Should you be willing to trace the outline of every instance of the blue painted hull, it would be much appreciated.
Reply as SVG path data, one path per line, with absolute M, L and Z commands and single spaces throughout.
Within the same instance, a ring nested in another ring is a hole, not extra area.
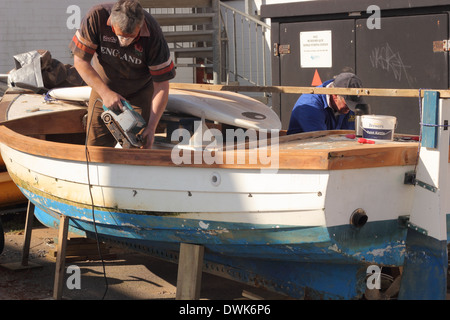
M 136 243 L 143 246 L 150 246 L 156 242 L 165 242 L 177 246 L 182 242 L 203 244 L 209 251 L 224 255 L 260 259 L 305 262 L 347 263 L 369 263 L 398 266 L 403 263 L 404 242 L 398 240 L 405 238 L 407 229 L 396 220 L 368 223 L 361 229 L 356 229 L 350 225 L 334 227 L 315 227 L 260 225 L 256 224 L 203 221 L 209 229 L 199 229 L 198 220 L 178 218 L 176 216 L 123 212 L 101 211 L 97 207 L 94 211 L 97 232 L 104 238 L 112 237 Z M 36 216 L 44 224 L 55 228 L 60 212 L 72 218 L 70 224 L 72 232 L 91 233 L 95 232 L 92 216 L 92 208 L 78 208 L 63 202 L 59 202 L 31 194 L 27 190 L 22 190 L 37 206 Z
M 180 242 L 202 244 L 205 248 L 206 271 L 215 272 L 219 265 L 229 277 L 235 280 L 264 287 L 296 298 L 331 299 L 354 299 L 362 296 L 366 288 L 365 280 L 367 267 L 371 264 L 390 266 L 402 266 L 405 248 L 404 240 L 408 229 L 397 220 L 367 223 L 364 228 L 358 229 L 349 225 L 334 227 L 311 227 L 281 226 L 202 221 L 210 225 L 207 230 L 199 229 L 198 220 L 178 218 L 174 215 L 158 215 L 154 213 L 112 212 L 94 208 L 95 228 L 92 217 L 92 208 L 79 208 L 65 202 L 42 197 L 23 189 L 24 194 L 36 205 L 35 215 L 45 225 L 55 228 L 59 227 L 59 217 L 61 213 L 70 217 L 69 231 L 94 238 L 96 231 L 100 239 L 151 253 L 158 252 L 178 252 Z

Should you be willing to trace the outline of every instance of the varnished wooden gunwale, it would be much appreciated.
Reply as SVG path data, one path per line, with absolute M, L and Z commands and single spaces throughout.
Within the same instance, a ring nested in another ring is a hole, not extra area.
M 301 140 L 303 133 L 295 136 L 279 137 L 280 147 L 278 151 L 278 163 L 275 168 L 273 163 L 263 165 L 257 156 L 257 163 L 249 163 L 253 150 L 235 150 L 235 156 L 242 155 L 246 160 L 245 164 L 240 164 L 235 161 L 227 161 L 225 152 L 219 152 L 217 157 L 222 157 L 223 164 L 214 163 L 208 164 L 204 162 L 200 164 L 194 163 L 177 165 L 173 163 L 171 155 L 172 150 L 164 150 L 154 149 L 150 150 L 134 149 L 121 149 L 102 147 L 88 147 L 89 161 L 95 163 L 106 163 L 132 165 L 157 166 L 178 166 L 224 168 L 249 169 L 276 168 L 282 170 L 336 170 L 392 166 L 415 165 L 417 158 L 418 143 L 393 143 L 369 145 L 358 145 L 354 148 L 287 150 L 282 148 L 283 142 L 297 138 Z M 47 141 L 26 136 L 12 130 L 4 125 L 0 125 L 0 142 L 16 150 L 35 155 L 56 159 L 86 162 L 86 151 L 85 146 Z M 323 132 L 303 134 L 310 138 L 315 135 L 323 135 Z M 195 159 L 193 150 L 191 159 Z M 326 134 L 333 134 L 332 130 Z
M 256 163 L 249 163 L 254 150 L 235 151 L 235 159 L 240 156 L 247 160 L 242 165 L 236 161 L 227 161 L 226 152 L 219 152 L 216 159 L 223 159 L 221 165 L 218 160 L 212 164 L 203 163 L 194 163 L 196 158 L 193 151 L 190 164 L 185 163 L 178 165 L 173 163 L 171 155 L 172 149 L 161 150 L 157 149 L 148 150 L 130 149 L 120 149 L 100 147 L 88 147 L 89 162 L 135 165 L 204 167 L 245 169 L 276 168 L 282 170 L 337 170 L 376 167 L 414 165 L 417 159 L 418 143 L 389 143 L 370 145 L 363 145 L 357 144 L 353 147 L 325 149 L 283 149 L 284 144 L 291 141 L 299 141 L 328 135 L 350 133 L 346 131 L 322 131 L 279 137 L 279 145 L 277 163 L 270 162 L 266 165 L 262 164 L 258 156 L 256 158 Z M 2 122 L 0 128 L 0 142 L 5 144 L 14 149 L 31 154 L 63 160 L 86 161 L 86 148 L 82 145 L 54 142 L 37 139 L 29 136 L 40 137 L 51 134 L 83 133 L 85 129 L 82 124 L 82 119 L 86 112 L 83 108 L 37 115 L 32 117 Z M 3 97 L 0 106 L 3 114 L 8 106 L 14 100 L 15 94 L 8 94 Z

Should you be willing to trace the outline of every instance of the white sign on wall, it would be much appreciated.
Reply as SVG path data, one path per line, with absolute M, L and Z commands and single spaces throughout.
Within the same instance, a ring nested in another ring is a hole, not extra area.
M 300 32 L 300 64 L 302 68 L 332 68 L 332 30 L 326 30 L 324 31 L 318 31 Z

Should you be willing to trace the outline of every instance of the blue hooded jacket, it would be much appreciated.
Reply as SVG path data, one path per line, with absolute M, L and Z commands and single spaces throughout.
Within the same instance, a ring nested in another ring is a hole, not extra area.
M 325 94 L 302 94 L 297 101 L 292 111 L 288 130 L 286 134 L 291 134 L 305 132 L 327 130 L 355 130 L 355 113 L 352 111 L 344 115 L 339 115 L 335 116 L 334 110 L 328 106 L 327 100 Z M 328 80 L 318 87 L 325 87 L 334 80 Z

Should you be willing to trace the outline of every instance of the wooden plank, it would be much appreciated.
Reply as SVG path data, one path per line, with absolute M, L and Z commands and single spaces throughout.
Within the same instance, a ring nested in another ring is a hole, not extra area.
M 356 167 L 365 168 L 391 166 L 396 166 L 415 165 L 417 162 L 417 152 L 418 144 L 414 143 L 411 147 L 405 148 L 397 148 L 392 146 L 380 147 L 376 148 L 366 147 L 359 149 L 340 151 L 330 152 L 329 155 L 330 158 L 328 163 L 329 167 L 328 170 L 335 170 L 352 169 Z
M 25 230 L 23 247 L 22 254 L 22 263 L 23 267 L 28 265 L 29 252 L 31 241 L 32 230 L 34 219 L 34 214 L 35 208 L 34 204 L 30 201 L 29 200 L 28 205 L 26 219 Z
M 66 256 L 99 256 L 98 250 L 100 247 L 100 252 L 103 256 L 103 254 L 109 254 L 109 247 L 105 243 L 101 243 L 100 242 L 98 246 L 96 240 L 85 238 L 72 238 L 67 241 L 66 248 Z M 57 256 L 57 249 L 49 250 L 50 256 L 55 257 Z M 55 243 L 57 244 L 59 240 L 55 238 Z
M 66 251 L 66 256 L 91 256 L 100 257 L 99 252 L 98 254 L 98 250 L 95 246 L 95 248 L 87 248 L 83 249 L 77 248 L 79 249 L 73 248 L 67 248 Z M 54 258 L 57 257 L 58 251 L 54 249 L 53 249 L 49 251 L 49 255 Z M 109 250 L 105 248 L 106 249 L 101 249 L 101 250 L 100 254 L 105 255 L 109 254 Z
M 53 298 L 56 300 L 60 300 L 62 297 L 63 286 L 65 270 L 65 261 L 67 240 L 69 223 L 69 217 L 65 216 L 66 215 L 61 215 L 59 224 L 58 241 L 58 248 L 57 246 L 58 253 L 56 261 L 55 279 L 54 284 Z
M 263 92 L 280 93 L 303 94 L 330 94 L 349 95 L 372 96 L 406 97 L 415 97 L 424 96 L 424 91 L 420 89 L 393 89 L 371 88 L 334 88 L 312 87 L 279 86 L 246 86 L 224 85 L 198 84 L 180 83 L 171 83 L 169 87 L 176 89 L 190 89 L 203 90 L 222 91 L 245 92 Z M 450 90 L 432 90 L 438 92 L 439 92 L 441 98 L 450 98 Z
M 0 172 L 0 183 L 11 182 L 12 180 L 8 172 L 6 171 L 2 172 Z
M 24 135 L 40 134 L 41 135 L 49 134 L 74 133 L 82 133 L 86 131 L 83 125 L 83 118 L 87 111 L 86 109 L 72 109 L 70 110 L 60 111 L 40 114 L 35 116 L 17 119 L 2 122 L 3 125 L 15 131 Z
M 178 268 L 176 299 L 179 300 L 198 300 L 200 297 L 201 282 L 204 251 L 204 247 L 200 245 L 181 243 L 180 248 Z

